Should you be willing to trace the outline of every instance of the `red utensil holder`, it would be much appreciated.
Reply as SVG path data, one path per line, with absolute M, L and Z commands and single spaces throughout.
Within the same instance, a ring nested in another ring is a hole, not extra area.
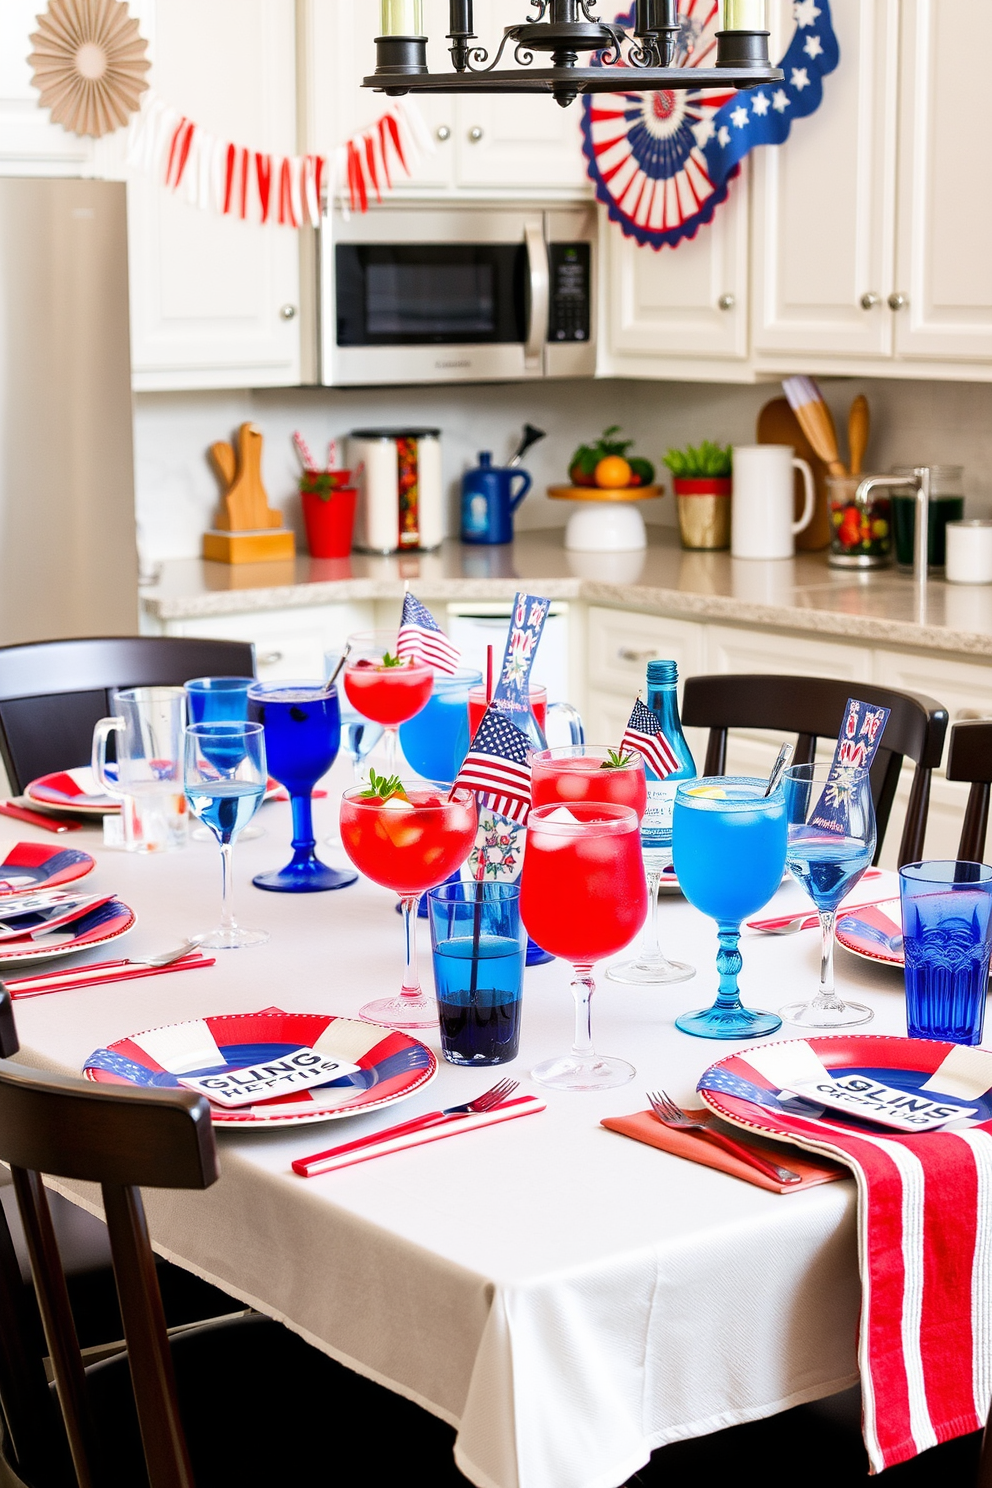
M 301 490 L 301 497 L 308 549 L 314 558 L 338 558 L 348 556 L 351 552 L 357 493 L 351 486 L 334 490 L 326 500 L 313 491 Z

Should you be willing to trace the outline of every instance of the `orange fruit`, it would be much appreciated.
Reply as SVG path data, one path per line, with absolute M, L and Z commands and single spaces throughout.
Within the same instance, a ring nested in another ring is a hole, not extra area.
M 628 461 L 620 456 L 610 454 L 599 461 L 595 469 L 595 477 L 596 485 L 601 488 L 616 489 L 627 487 L 630 483 L 632 472 Z

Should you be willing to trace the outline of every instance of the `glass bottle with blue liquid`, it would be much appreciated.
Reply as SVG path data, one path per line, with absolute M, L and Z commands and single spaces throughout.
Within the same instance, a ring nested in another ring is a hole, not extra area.
M 647 666 L 646 705 L 657 721 L 671 754 L 677 762 L 677 767 L 662 779 L 645 759 L 648 802 L 641 830 L 642 852 L 649 893 L 649 919 L 640 951 L 635 958 L 610 967 L 606 974 L 609 979 L 626 984 L 653 986 L 677 983 L 691 979 L 696 973 L 690 964 L 669 960 L 661 950 L 658 934 L 658 895 L 663 878 L 675 883 L 672 874 L 672 828 L 675 794 L 680 783 L 697 777 L 696 765 L 682 728 L 677 695 L 678 671 L 675 660 L 653 660 Z

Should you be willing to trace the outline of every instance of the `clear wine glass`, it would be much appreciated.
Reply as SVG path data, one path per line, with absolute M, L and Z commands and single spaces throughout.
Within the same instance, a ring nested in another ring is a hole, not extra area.
M 845 766 L 835 768 L 827 764 L 805 764 L 787 768 L 783 779 L 788 817 L 787 868 L 813 902 L 821 923 L 821 954 L 819 987 L 815 998 L 793 1003 L 779 1010 L 783 1020 L 803 1028 L 828 1029 L 856 1026 L 871 1021 L 874 1012 L 865 1005 L 845 1002 L 835 992 L 834 975 L 835 924 L 838 907 L 871 864 L 876 844 L 876 825 L 868 770 Z
M 232 721 L 248 721 L 248 691 L 253 678 L 222 676 L 208 676 L 187 681 L 185 686 L 190 723 Z M 242 840 L 248 841 L 265 835 L 263 828 L 250 823 L 239 834 Z M 213 834 L 209 828 L 201 825 L 190 834 L 197 841 L 210 840 Z
M 212 830 L 220 845 L 222 865 L 222 914 L 220 926 L 211 933 L 195 936 L 201 946 L 211 949 L 242 949 L 267 942 L 268 932 L 242 928 L 236 924 L 233 907 L 232 857 L 234 841 L 261 804 L 267 781 L 264 730 L 260 724 L 248 722 L 195 723 L 185 729 L 184 770 L 184 790 L 192 812 Z

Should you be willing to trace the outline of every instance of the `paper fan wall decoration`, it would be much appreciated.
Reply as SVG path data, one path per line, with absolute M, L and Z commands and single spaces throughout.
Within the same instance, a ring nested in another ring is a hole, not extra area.
M 124 125 L 139 108 L 141 95 L 147 89 L 147 44 L 140 34 L 137 20 L 130 16 L 126 0 L 51 0 L 47 12 L 37 17 L 38 29 L 30 38 L 34 49 L 27 60 L 33 71 L 32 81 L 40 94 L 40 105 L 50 109 L 52 120 L 77 135 L 102 136 Z

